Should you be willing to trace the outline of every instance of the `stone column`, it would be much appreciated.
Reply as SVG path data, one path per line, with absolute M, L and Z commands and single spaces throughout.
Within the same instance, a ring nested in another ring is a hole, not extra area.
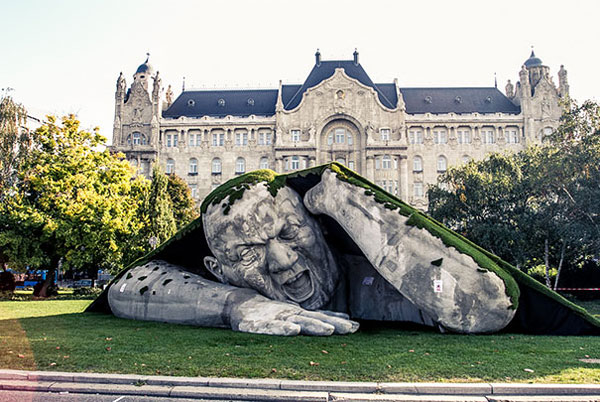
M 366 170 L 366 178 L 374 183 L 375 171 L 374 161 L 375 162 L 374 156 L 367 156 L 366 159 L 367 163 Z
M 399 197 L 406 202 L 408 202 L 409 196 L 408 190 L 409 188 L 409 176 L 408 161 L 407 157 L 402 157 L 399 161 Z

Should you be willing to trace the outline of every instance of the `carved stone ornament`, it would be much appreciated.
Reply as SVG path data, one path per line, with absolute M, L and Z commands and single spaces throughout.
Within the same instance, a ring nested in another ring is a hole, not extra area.
M 281 181 L 262 171 L 249 173 L 221 186 L 204 200 L 202 216 L 172 239 L 149 254 L 136 266 L 121 273 L 88 310 L 95 311 L 105 309 L 122 318 L 159 321 L 202 326 L 231 328 L 236 331 L 277 335 L 316 335 L 349 334 L 359 329 L 358 320 L 406 321 L 457 333 L 486 333 L 499 331 L 508 326 L 511 331 L 570 334 L 600 334 L 600 324 L 579 314 L 551 290 L 544 289 L 528 276 L 514 273 L 514 268 L 459 236 L 340 165 L 332 164 L 308 169 L 301 175 L 287 176 Z

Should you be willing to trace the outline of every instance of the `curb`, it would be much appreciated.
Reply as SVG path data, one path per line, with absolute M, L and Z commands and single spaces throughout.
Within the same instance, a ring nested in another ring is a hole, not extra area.
M 600 401 L 600 384 L 529 384 L 507 383 L 414 383 L 307 381 L 268 379 L 151 376 L 120 374 L 79 373 L 9 370 L 0 370 L 0 390 L 132 395 L 141 395 L 161 397 L 272 401 L 316 401 L 320 402 L 339 401 L 423 401 L 508 402 L 531 401 L 533 396 L 538 401 L 569 402 Z

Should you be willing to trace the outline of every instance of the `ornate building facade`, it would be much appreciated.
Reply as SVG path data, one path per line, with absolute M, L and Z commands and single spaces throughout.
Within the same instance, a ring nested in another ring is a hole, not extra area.
M 568 95 L 567 73 L 562 65 L 558 73 L 558 87 L 554 83 L 548 67 L 532 52 L 521 68 L 516 86 L 508 81 L 504 94 L 495 87 L 427 88 L 400 87 L 396 79 L 391 83 L 373 83 L 359 62 L 358 52 L 354 52 L 352 60 L 323 61 L 318 50 L 313 68 L 303 84 L 280 84 L 278 89 L 244 90 L 184 90 L 175 100 L 170 85 L 164 93 L 159 72 L 154 73 L 147 61 L 138 67 L 129 89 L 122 73 L 117 81 L 112 151 L 124 153 L 129 161 L 143 174 L 149 175 L 151 163 L 158 161 L 167 173 L 179 175 L 187 181 L 195 198 L 200 200 L 217 186 L 236 175 L 257 169 L 269 168 L 278 172 L 286 172 L 333 161 L 340 162 L 414 206 L 426 209 L 426 190 L 448 167 L 484 157 L 487 153 L 506 150 L 517 151 L 532 143 L 538 143 L 557 126 L 562 111 L 559 101 Z

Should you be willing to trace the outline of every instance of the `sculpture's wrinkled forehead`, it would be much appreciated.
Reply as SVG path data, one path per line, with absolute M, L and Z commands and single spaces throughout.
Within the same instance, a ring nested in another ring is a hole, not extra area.
M 225 233 L 231 235 L 233 231 L 239 236 L 249 241 L 253 238 L 260 238 L 271 235 L 271 232 L 278 228 L 274 227 L 281 218 L 291 214 L 296 215 L 302 215 L 306 213 L 299 195 L 294 191 L 286 187 L 281 188 L 274 198 L 263 183 L 257 183 L 244 192 L 242 198 L 235 201 L 231 206 L 227 214 L 223 213 L 227 208 L 223 208 L 223 203 L 230 203 L 227 198 L 217 205 L 210 205 L 203 216 L 205 232 L 209 241 L 222 238 Z

